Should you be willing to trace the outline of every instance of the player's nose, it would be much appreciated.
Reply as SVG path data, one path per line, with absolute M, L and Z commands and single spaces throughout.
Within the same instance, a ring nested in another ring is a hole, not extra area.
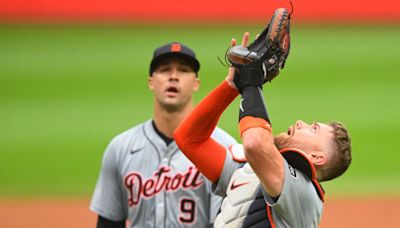
M 178 78 L 179 72 L 176 68 L 173 68 L 171 71 L 169 79 L 172 80 L 178 80 L 179 76 Z
M 306 124 L 306 123 L 300 120 L 297 120 L 295 124 L 296 128 L 296 129 L 300 129 L 308 124 Z

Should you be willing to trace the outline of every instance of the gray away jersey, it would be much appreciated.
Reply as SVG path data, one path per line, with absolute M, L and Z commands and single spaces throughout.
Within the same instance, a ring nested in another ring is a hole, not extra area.
M 92 211 L 107 219 L 115 221 L 129 220 L 132 227 L 207 227 L 213 222 L 221 204 L 221 197 L 211 194 L 211 182 L 206 179 L 184 155 L 173 141 L 168 147 L 153 128 L 151 120 L 128 130 L 117 136 L 110 142 L 104 154 L 100 173 L 90 207 Z M 211 137 L 226 147 L 237 143 L 235 139 L 217 127 Z
M 243 154 L 243 147 L 240 145 L 236 145 L 228 150 L 223 169 L 218 182 L 213 185 L 215 193 L 224 197 L 220 212 L 215 221 L 215 227 L 272 227 L 270 223 L 269 214 L 272 215 L 272 219 L 277 228 L 317 228 L 321 218 L 323 203 L 320 198 L 310 179 L 297 169 L 290 166 L 286 160 L 284 161 L 285 178 L 282 191 L 278 199 L 272 199 L 263 189 L 258 178 L 248 163 L 243 163 L 244 159 L 239 162 L 236 162 L 235 154 Z M 266 204 L 271 208 L 266 210 Z M 236 153 L 231 151 L 236 149 Z M 242 151 L 237 153 L 238 149 Z

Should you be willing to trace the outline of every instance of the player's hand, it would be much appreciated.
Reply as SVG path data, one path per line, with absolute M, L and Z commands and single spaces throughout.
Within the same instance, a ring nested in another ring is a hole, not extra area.
M 234 82 L 233 81 L 235 72 L 235 68 L 231 66 L 230 68 L 229 66 L 228 74 L 225 79 L 226 81 L 232 88 L 237 89 L 237 88 Z M 246 31 L 243 35 L 242 42 L 241 46 L 247 47 L 249 39 L 250 34 L 247 32 Z M 237 45 L 237 42 L 235 38 L 232 38 L 231 43 L 231 47 L 232 47 Z
M 258 60 L 242 65 L 232 64 L 230 68 L 228 75 L 226 79 L 228 83 L 231 87 L 236 88 L 241 94 L 245 87 L 254 86 L 262 88 L 264 82 L 265 76 L 265 71 L 263 65 L 263 60 Z M 236 45 L 236 40 L 232 38 L 231 45 L 233 47 L 243 47 L 247 49 L 249 38 L 249 33 L 245 32 L 243 36 L 242 45 Z M 256 39 L 261 35 L 257 34 Z M 232 85 L 229 83 L 234 83 Z

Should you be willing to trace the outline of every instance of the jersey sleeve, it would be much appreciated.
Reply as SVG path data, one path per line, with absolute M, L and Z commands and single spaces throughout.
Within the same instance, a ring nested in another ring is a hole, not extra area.
M 90 209 L 99 215 L 110 220 L 117 221 L 122 221 L 126 219 L 127 210 L 123 204 L 123 188 L 121 178 L 118 171 L 117 167 L 117 154 L 119 146 L 115 138 L 108 146 L 103 156 L 101 170 L 97 182 L 90 206 Z
M 218 181 L 213 183 L 212 188 L 214 194 L 224 197 L 226 196 L 227 189 L 230 181 L 233 174 L 238 168 L 243 167 L 245 163 L 235 161 L 235 160 L 232 155 L 232 153 L 228 152 L 230 153 L 226 153 L 226 155 L 223 168 L 219 178 Z
M 284 183 L 282 191 L 278 199 L 274 199 L 267 194 L 263 188 L 262 189 L 265 201 L 268 205 L 272 207 L 279 217 L 276 222 L 279 223 L 283 220 L 292 227 L 317 227 L 320 221 L 323 203 L 320 199 L 310 179 L 298 170 L 289 165 L 285 159 L 284 163 L 285 169 Z
M 226 148 L 227 148 L 233 145 L 237 144 L 237 143 L 236 139 L 222 129 L 218 127 L 217 126 L 211 136 L 214 140 Z

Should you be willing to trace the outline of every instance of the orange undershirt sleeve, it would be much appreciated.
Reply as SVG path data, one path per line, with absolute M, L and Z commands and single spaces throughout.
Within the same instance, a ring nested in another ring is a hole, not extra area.
M 217 124 L 220 117 L 223 112 L 238 95 L 238 91 L 228 85 L 225 79 L 221 84 L 208 94 L 196 107 L 190 114 L 180 125 L 176 130 L 174 136 L 176 143 L 181 150 L 209 180 L 213 182 L 217 181 L 221 173 L 223 167 L 226 154 L 226 149 L 210 137 Z

